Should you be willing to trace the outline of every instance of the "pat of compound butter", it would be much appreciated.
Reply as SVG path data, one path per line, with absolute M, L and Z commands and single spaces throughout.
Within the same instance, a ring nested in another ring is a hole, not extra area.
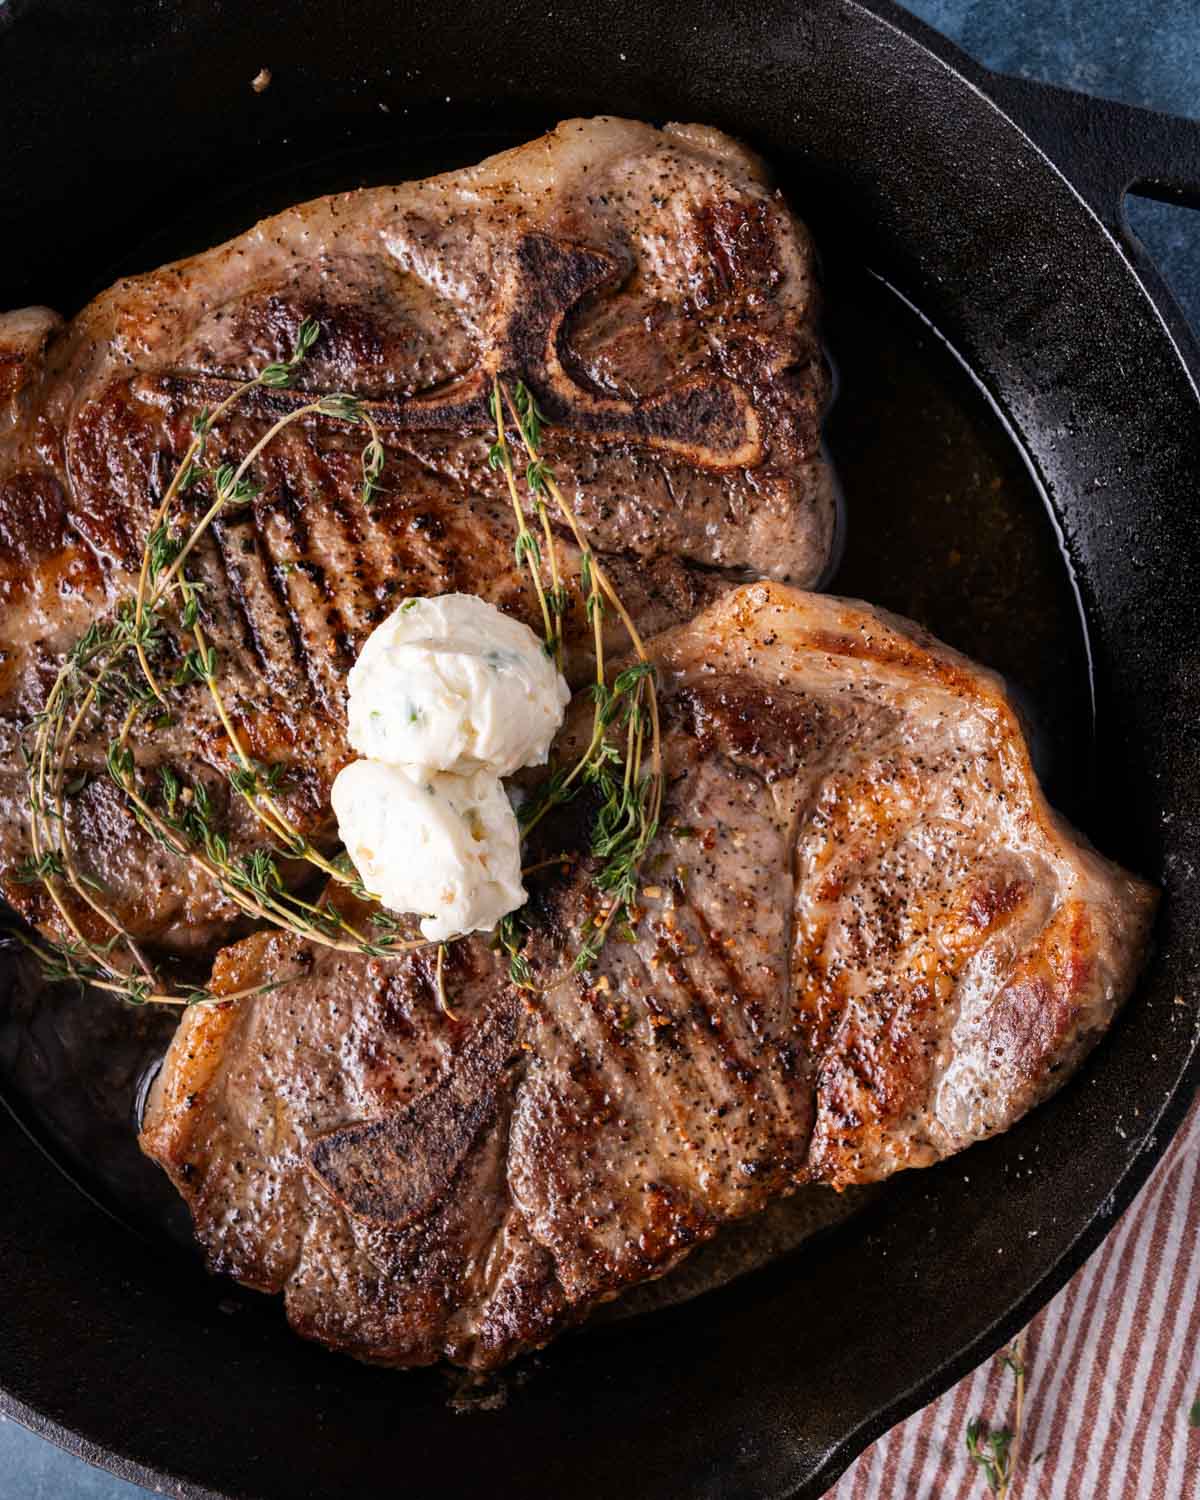
M 406 600 L 370 635 L 349 675 L 348 730 L 350 744 L 362 755 L 388 765 L 418 765 L 437 771 L 465 772 L 485 768 L 502 777 L 524 766 L 544 764 L 571 693 L 534 631 L 473 595 L 453 594 Z
M 454 775 L 415 766 L 392 766 L 361 759 L 342 769 L 332 787 L 332 804 L 346 849 L 365 886 L 393 911 L 420 914 L 422 936 L 440 942 L 471 931 L 490 931 L 502 917 L 526 902 L 521 880 L 520 836 L 517 820 L 498 777 L 489 770 Z

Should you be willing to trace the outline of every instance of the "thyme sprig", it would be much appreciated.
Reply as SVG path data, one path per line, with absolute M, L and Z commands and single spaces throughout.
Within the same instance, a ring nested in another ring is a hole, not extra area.
M 563 655 L 563 616 L 565 605 L 559 577 L 557 553 L 552 531 L 544 517 L 545 506 L 540 507 L 543 517 L 543 536 L 552 577 L 551 589 L 547 590 L 542 578 L 543 554 L 538 538 L 528 526 L 518 488 L 513 456 L 505 430 L 504 399 L 500 381 L 495 379 L 489 404 L 497 435 L 487 454 L 490 468 L 503 472 L 517 527 L 514 556 L 517 566 L 527 568 L 534 588 L 543 622 L 545 650 L 561 668 Z
M 654 667 L 641 636 L 587 540 L 585 532 L 541 449 L 545 418 L 528 388 L 518 380 L 511 390 L 497 377 L 493 384 L 491 407 L 498 434 L 488 460 L 504 472 L 518 526 L 517 561 L 526 563 L 544 616 L 547 652 L 560 653 L 568 595 L 563 583 L 549 511 L 550 504 L 575 542 L 580 555 L 580 588 L 592 633 L 596 672 L 588 691 L 593 701 L 592 731 L 587 746 L 572 767 L 556 769 L 518 814 L 524 839 L 550 811 L 589 787 L 600 800 L 588 851 L 597 863 L 593 876 L 602 909 L 586 924 L 567 972 L 581 974 L 594 966 L 615 923 L 629 919 L 636 896 L 641 863 L 658 830 L 663 798 L 662 749 Z M 550 575 L 549 592 L 542 581 L 542 553 L 526 521 L 517 486 L 515 466 L 506 433 L 505 412 L 517 432 L 526 458 L 524 478 L 530 501 L 541 521 Z M 608 681 L 603 630 L 606 601 L 618 615 L 638 660 Z M 510 979 L 521 988 L 532 988 L 530 965 L 520 952 L 519 922 L 507 918 L 498 935 L 498 944 L 508 956 Z
M 28 867 L 40 871 L 40 880 L 70 935 L 68 942 L 89 964 L 107 973 L 114 984 L 127 987 L 136 1000 L 138 988 L 154 980 L 154 971 L 132 935 L 92 893 L 98 882 L 78 869 L 66 835 L 67 755 L 94 705 L 106 706 L 119 696 L 144 697 L 140 679 L 127 670 L 129 653 L 150 644 L 158 631 L 145 623 L 136 635 L 130 608 L 120 607 L 111 623 L 94 622 L 68 654 L 40 713 L 32 723 L 36 735 L 34 753 L 27 756 L 32 854 Z M 110 942 L 90 939 L 84 932 L 63 889 L 69 888 L 114 935 Z M 114 942 L 120 940 L 123 955 L 140 973 L 135 975 L 110 957 Z M 59 738 L 65 733 L 68 750 L 57 754 Z
M 250 472 L 257 459 L 288 426 L 307 417 L 327 418 L 366 427 L 369 437 L 362 451 L 362 502 L 369 506 L 379 486 L 385 455 L 378 427 L 360 399 L 341 393 L 316 397 L 272 424 L 239 463 L 207 464 L 207 448 L 215 427 L 254 387 L 287 387 L 321 332 L 313 320 L 304 320 L 289 358 L 266 365 L 212 410 L 205 409 L 192 422 L 189 443 L 152 519 L 142 554 L 136 592 L 119 603 L 110 622 L 95 622 L 68 654 L 34 724 L 34 748 L 28 757 L 32 853 L 15 878 L 41 882 L 69 935 L 63 944 L 34 945 L 56 978 L 71 978 L 122 994 L 135 1003 L 198 1004 L 196 989 L 174 995 L 159 984 L 155 970 L 122 920 L 98 898 L 99 883 L 76 864 L 66 834 L 67 800 L 83 788 L 78 778 L 66 778 L 74 749 L 97 710 L 126 709 L 119 732 L 108 744 L 105 765 L 141 827 L 162 846 L 199 867 L 240 912 L 338 950 L 381 955 L 429 945 L 402 939 L 395 926 L 367 935 L 331 906 L 306 901 L 288 888 L 279 860 L 302 860 L 369 900 L 359 880 L 312 845 L 287 816 L 279 800 L 280 772 L 251 758 L 219 686 L 219 655 L 201 619 L 201 584 L 187 575 L 186 562 L 220 515 L 251 503 L 262 491 Z M 212 799 L 202 781 L 186 785 L 172 768 L 163 766 L 154 791 L 141 783 L 134 746 L 139 732 L 169 723 L 172 693 L 195 683 L 205 685 L 231 750 L 228 782 L 272 841 L 272 847 L 234 856 L 227 834 L 216 825 Z M 198 522 L 184 529 L 181 500 L 202 479 L 209 482 L 211 501 Z M 68 891 L 90 909 L 110 936 L 103 940 L 88 935 Z M 164 682 L 163 663 L 174 660 L 174 674 Z
M 360 499 L 369 508 L 380 488 L 385 455 L 378 427 L 360 399 L 343 393 L 313 397 L 271 424 L 239 462 L 212 464 L 207 454 L 214 431 L 252 389 L 289 387 L 321 330 L 306 319 L 288 358 L 271 363 L 193 419 L 187 448 L 151 519 L 132 596 L 121 600 L 108 621 L 94 623 L 69 652 L 32 727 L 33 751 L 27 752 L 32 852 L 13 878 L 44 887 L 67 933 L 65 941 L 30 943 L 54 978 L 96 985 L 137 1003 L 194 1004 L 240 997 L 166 988 L 125 923 L 104 901 L 102 884 L 76 861 L 67 834 L 69 804 L 88 784 L 90 773 L 72 775 L 74 751 L 99 714 L 120 713 L 120 729 L 107 743 L 106 769 L 141 828 L 167 851 L 194 864 L 241 914 L 329 948 L 379 957 L 437 945 L 435 977 L 440 1007 L 453 1019 L 444 988 L 445 946 L 410 939 L 364 886 L 345 852 L 328 857 L 297 828 L 282 803 L 284 770 L 255 761 L 221 687 L 221 656 L 205 625 L 202 582 L 188 573 L 188 563 L 219 517 L 253 503 L 263 489 L 253 476 L 254 464 L 287 427 L 304 419 L 323 418 L 366 427 Z M 543 622 L 545 650 L 562 666 L 570 598 L 558 552 L 554 522 L 571 534 L 580 552 L 580 594 L 594 644 L 593 719 L 589 742 L 573 765 L 555 769 L 521 813 L 523 839 L 555 807 L 587 788 L 598 803 L 589 844 L 599 909 L 587 918 L 567 974 L 592 968 L 612 927 L 633 912 L 642 860 L 658 829 L 663 793 L 661 741 L 654 673 L 646 648 L 540 449 L 544 418 L 528 388 L 495 379 L 489 407 L 497 429 L 488 462 L 503 473 L 517 525 L 515 560 L 529 572 Z M 202 684 L 229 745 L 228 788 L 247 807 L 269 842 L 235 852 L 204 779 L 185 780 L 171 765 L 159 765 L 156 777 L 138 768 L 140 738 L 172 722 L 177 693 Z M 304 861 L 376 909 L 357 925 L 334 904 L 304 899 L 285 875 L 284 863 Z M 501 924 L 498 936 L 514 982 L 532 988 L 523 921 L 516 913 Z M 618 616 L 638 660 L 608 681 L 603 623 L 609 608 Z M 198 521 L 190 521 L 190 496 L 203 483 L 209 500 Z M 525 460 L 520 480 L 508 432 L 514 426 Z M 90 911 L 104 937 L 84 928 L 83 907 Z M 537 532 L 526 522 L 527 507 L 536 516 Z
M 1018 1463 L 1024 1418 L 1026 1375 L 1024 1351 L 1027 1330 L 1023 1330 L 1014 1342 L 998 1356 L 1003 1366 L 1013 1373 L 1015 1384 L 1012 1426 L 1006 1424 L 993 1428 L 982 1418 L 977 1416 L 970 1419 L 967 1425 L 965 1439 L 968 1457 L 982 1471 L 989 1490 L 999 1500 L 1009 1500 Z
M 39 942 L 17 928 L 5 928 L 4 935 L 32 953 L 41 964 L 43 975 L 48 983 L 73 983 L 117 994 L 135 1005 L 163 1005 L 189 1008 L 194 1006 L 226 1003 L 268 992 L 280 986 L 278 980 L 222 994 L 205 987 L 196 987 L 177 994 L 156 991 L 148 979 L 131 975 L 122 982 L 115 982 L 108 977 L 108 971 L 96 965 L 87 953 L 74 944 Z

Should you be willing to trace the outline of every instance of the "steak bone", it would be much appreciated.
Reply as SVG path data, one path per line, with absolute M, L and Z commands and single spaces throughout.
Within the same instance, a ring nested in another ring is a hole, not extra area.
M 315 1140 L 305 1153 L 309 1169 L 320 1184 L 357 1220 L 395 1230 L 409 1228 L 430 1213 L 451 1189 L 454 1179 L 479 1136 L 495 1120 L 497 1098 L 516 1052 L 517 1025 L 514 1008 L 506 1007 L 491 1015 L 464 1047 L 454 1066 L 437 1085 L 394 1114 L 329 1132 Z

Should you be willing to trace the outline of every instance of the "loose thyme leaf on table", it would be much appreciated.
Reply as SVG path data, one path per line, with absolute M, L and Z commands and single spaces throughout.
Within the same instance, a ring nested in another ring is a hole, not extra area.
M 1013 1433 L 1008 1427 L 991 1430 L 981 1418 L 973 1418 L 968 1423 L 966 1431 L 966 1446 L 969 1457 L 983 1471 L 988 1487 L 993 1494 L 1000 1495 L 1009 1481 Z

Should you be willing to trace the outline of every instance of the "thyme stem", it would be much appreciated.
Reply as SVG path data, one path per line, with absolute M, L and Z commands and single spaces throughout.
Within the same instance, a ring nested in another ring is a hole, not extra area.
M 545 646 L 548 652 L 555 655 L 557 644 L 550 609 L 541 575 L 541 551 L 535 537 L 528 527 L 518 491 L 511 451 L 505 430 L 501 383 L 497 376 L 493 382 L 491 405 L 496 428 L 496 441 L 489 453 L 489 464 L 502 470 L 517 526 L 517 539 L 514 552 L 519 566 L 525 560 L 534 587 L 543 621 Z M 553 537 L 547 537 L 551 545 Z
M 340 394 L 317 397 L 274 422 L 236 466 L 226 464 L 212 473 L 214 499 L 183 541 L 174 541 L 170 528 L 174 505 L 199 471 L 212 428 L 255 386 L 285 386 L 319 334 L 319 327 L 308 319 L 301 325 L 293 355 L 238 385 L 211 413 L 204 411 L 192 422 L 193 436 L 153 516 L 133 598 L 119 603 L 111 625 L 91 627 L 69 653 L 39 714 L 30 777 L 32 867 L 62 919 L 71 941 L 50 951 L 55 977 L 77 979 L 142 1003 L 198 1004 L 203 992 L 172 995 L 158 986 L 151 966 L 128 927 L 88 891 L 89 879 L 76 864 L 67 839 L 66 774 L 72 751 L 94 712 L 113 695 L 129 701 L 119 732 L 108 748 L 108 770 L 140 825 L 175 856 L 191 860 L 241 913 L 339 951 L 384 955 L 431 946 L 425 940 L 399 940 L 389 919 L 378 938 L 370 937 L 333 907 L 312 904 L 286 889 L 273 853 L 261 849 L 233 858 L 227 836 L 212 825 L 210 799 L 202 783 L 186 789 L 169 766 L 160 766 L 166 810 L 162 813 L 138 786 L 131 737 L 149 702 L 168 707 L 168 693 L 155 670 L 151 650 L 163 637 L 160 609 L 175 594 L 182 601 L 181 624 L 195 642 L 175 683 L 204 680 L 237 766 L 229 780 L 285 855 L 305 859 L 334 880 L 369 898 L 354 875 L 319 852 L 295 827 L 273 794 L 273 783 L 261 781 L 218 684 L 215 651 L 199 618 L 197 587 L 184 573 L 186 561 L 225 506 L 252 500 L 259 491 L 246 477 L 253 464 L 285 428 L 309 415 L 365 425 L 370 436 L 362 455 L 362 503 L 369 505 L 383 469 L 384 451 L 376 423 L 357 398 Z M 113 931 L 109 944 L 88 940 L 62 890 L 64 884 Z M 119 941 L 141 971 L 140 978 L 126 973 L 111 952 Z M 56 819 L 62 837 L 52 838 L 47 819 Z M 130 657 L 137 663 L 133 679 L 125 668 Z
M 501 400 L 519 434 L 527 457 L 526 480 L 541 511 L 547 535 L 552 537 L 542 495 L 549 495 L 579 549 L 587 612 L 592 624 L 595 658 L 593 729 L 588 745 L 571 770 L 550 782 L 550 791 L 523 816 L 522 831 L 525 839 L 554 805 L 574 795 L 577 782 L 589 781 L 605 796 L 592 836 L 592 853 L 603 861 L 594 879 L 610 902 L 603 920 L 585 936 L 568 972 L 577 973 L 594 963 L 619 915 L 627 912 L 637 892 L 641 861 L 658 828 L 663 798 L 661 731 L 653 666 L 635 624 L 589 544 L 584 529 L 540 451 L 540 435 L 543 418 L 531 393 L 519 381 L 512 392 L 497 379 L 494 383 L 493 406 L 498 430 L 497 447 L 515 509 L 519 507 L 512 462 L 503 430 Z M 638 666 L 619 673 L 610 689 L 607 680 L 603 635 L 604 600 L 612 605 L 638 657 Z M 621 709 L 627 714 L 626 753 L 618 781 L 611 765 L 621 759 L 606 736 Z M 528 988 L 528 973 L 509 943 L 514 981 Z M 650 731 L 650 771 L 642 774 L 646 723 Z
M 201 453 L 207 436 L 216 422 L 220 420 L 252 389 L 261 382 L 261 374 L 241 384 L 219 404 L 211 416 L 202 416 L 193 427 L 193 435 L 183 460 L 174 473 L 152 522 L 151 535 L 166 524 L 173 504 Z M 145 548 L 142 553 L 134 615 L 136 649 L 140 666 L 157 699 L 165 705 L 166 700 L 149 663 L 140 637 L 146 606 L 145 597 L 150 568 L 150 548 Z

